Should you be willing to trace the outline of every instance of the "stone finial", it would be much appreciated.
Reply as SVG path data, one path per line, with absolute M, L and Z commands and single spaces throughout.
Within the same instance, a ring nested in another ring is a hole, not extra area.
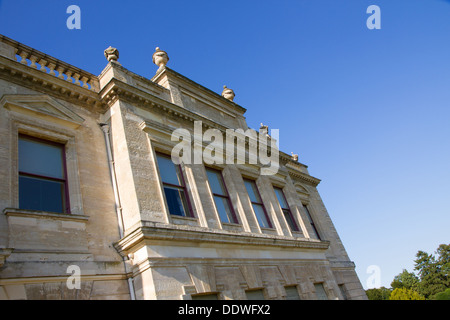
M 260 132 L 262 130 L 266 132 L 268 132 L 269 128 L 268 126 L 263 124 L 264 123 L 260 123 Z
M 165 66 L 169 60 L 168 53 L 162 50 L 161 51 L 159 47 L 156 47 L 155 51 L 153 54 L 152 59 L 154 64 L 161 68 Z
M 231 101 L 233 101 L 233 100 L 235 96 L 235 94 L 233 90 L 224 85 L 223 88 L 224 88 L 221 95 L 225 98 Z
M 112 61 L 117 62 L 117 61 L 119 57 L 119 53 L 118 49 L 114 48 L 111 46 L 104 50 L 104 54 L 107 60 L 110 62 Z
M 297 161 L 298 161 L 298 154 L 294 154 L 292 151 L 291 153 L 292 157 L 291 155 L 292 160 Z

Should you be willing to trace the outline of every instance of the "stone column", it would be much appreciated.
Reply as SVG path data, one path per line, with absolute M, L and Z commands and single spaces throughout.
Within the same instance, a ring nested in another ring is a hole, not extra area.
M 286 179 L 286 184 L 283 190 L 291 210 L 291 212 L 295 219 L 301 232 L 302 232 L 305 238 L 309 238 L 314 234 L 314 230 L 313 230 L 305 211 L 304 211 L 302 203 L 298 195 L 294 185 L 291 178 L 288 176 Z
M 231 202 L 233 203 L 236 214 L 239 216 L 238 218 L 242 223 L 244 231 L 255 233 L 261 233 L 261 231 L 248 196 L 241 173 L 240 172 L 236 165 L 230 164 L 225 167 L 223 171 L 224 180 L 229 192 Z
M 221 229 L 221 225 L 219 221 L 219 217 L 216 213 L 215 205 L 209 187 L 207 183 L 208 179 L 203 164 L 192 164 L 190 165 L 185 165 L 188 175 L 188 185 L 189 191 L 193 198 L 199 220 L 201 226 L 216 229 Z
M 137 223 L 142 220 L 167 223 L 168 219 L 160 186 L 160 183 L 153 152 L 151 148 L 150 140 L 147 135 L 138 125 L 143 122 L 140 117 L 136 116 L 129 112 L 127 104 L 124 101 L 117 100 L 111 108 L 111 142 L 115 164 L 116 175 L 123 215 L 125 231 Z
M 282 212 L 272 185 L 269 178 L 266 176 L 261 176 L 257 179 L 256 183 L 259 191 L 268 216 L 269 216 L 274 229 L 278 232 L 276 233 L 280 235 L 290 236 L 291 233 L 287 225 Z

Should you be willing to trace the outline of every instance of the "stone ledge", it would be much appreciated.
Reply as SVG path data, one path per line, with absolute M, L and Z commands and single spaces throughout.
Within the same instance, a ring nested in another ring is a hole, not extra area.
M 0 268 L 3 265 L 6 259 L 12 253 L 13 249 L 11 248 L 0 248 Z
M 82 215 L 68 214 L 60 213 L 56 213 L 43 211 L 33 210 L 29 210 L 14 208 L 4 208 L 3 213 L 7 216 L 27 217 L 38 218 L 62 220 L 81 222 L 87 222 L 90 216 Z
M 355 268 L 355 263 L 352 261 L 342 261 L 330 260 L 330 268 L 332 268 L 334 270 L 354 270 Z
M 229 245 L 250 246 L 264 246 L 295 249 L 296 248 L 301 249 L 324 250 L 328 249 L 330 242 L 306 239 L 300 239 L 292 237 L 262 234 L 253 234 L 246 232 L 210 229 L 181 225 L 171 225 L 149 222 L 145 222 L 145 225 L 139 227 L 114 244 L 118 252 L 123 256 L 125 256 L 137 248 L 152 242 L 164 242 L 207 243 L 213 245 L 221 245 L 225 244 Z

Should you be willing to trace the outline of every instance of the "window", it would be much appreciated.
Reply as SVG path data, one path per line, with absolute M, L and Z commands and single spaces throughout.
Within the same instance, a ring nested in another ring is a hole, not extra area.
M 287 286 L 286 288 L 285 286 L 286 296 L 286 300 L 300 300 L 300 297 L 298 291 L 297 286 Z
M 292 231 L 299 231 L 299 230 L 292 214 L 288 205 L 284 194 L 281 188 L 275 187 L 274 190 L 278 199 L 280 205 L 287 223 Z
M 273 228 L 268 217 L 260 196 L 259 192 L 256 185 L 255 181 L 244 179 L 244 182 L 250 199 L 252 204 L 253 209 L 259 224 L 263 228 Z
M 328 300 L 328 297 L 325 291 L 324 287 L 322 283 L 316 283 L 314 284 L 316 296 L 317 300 Z
M 199 294 L 191 295 L 192 300 L 219 300 L 218 297 L 219 296 L 215 293 L 210 294 L 206 293 L 208 294 Z
M 188 200 L 183 176 L 180 165 L 175 165 L 169 156 L 157 154 L 157 161 L 167 203 L 169 212 L 171 215 L 192 217 Z
M 344 300 L 347 300 L 348 299 L 347 292 L 345 285 L 346 284 L 339 284 L 338 286 L 342 295 Z
M 309 211 L 307 206 L 303 204 L 303 207 L 306 213 L 313 230 L 317 239 L 321 240 L 321 238 L 316 227 L 311 215 Z
M 70 213 L 70 208 L 68 194 L 67 178 L 65 159 L 65 149 L 64 145 L 23 135 L 19 135 L 18 146 L 19 174 L 19 209 L 37 210 L 60 213 Z
M 226 187 L 224 183 L 223 177 L 221 172 L 210 168 L 206 168 L 206 171 L 209 183 L 214 199 L 215 205 L 220 217 L 220 221 L 227 223 L 238 223 L 233 209 L 230 201 L 228 193 Z
M 264 296 L 263 291 L 262 289 L 256 289 L 258 290 L 253 290 L 245 291 L 247 298 L 247 300 L 265 300 Z

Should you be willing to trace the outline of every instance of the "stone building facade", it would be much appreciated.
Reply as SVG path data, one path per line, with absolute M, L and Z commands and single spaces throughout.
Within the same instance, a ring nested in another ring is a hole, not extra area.
M 104 51 L 108 63 L 99 77 L 4 36 L 0 36 L 0 224 L 0 299 L 313 299 L 367 299 L 362 286 L 316 188 L 320 180 L 310 175 L 297 156 L 278 151 L 279 167 L 275 174 L 261 175 L 263 165 L 237 161 L 223 164 L 208 161 L 176 164 L 171 159 L 171 152 L 178 143 L 171 136 L 180 127 L 193 134 L 196 128 L 203 134 L 210 128 L 227 136 L 227 129 L 248 129 L 244 115 L 246 110 L 234 102 L 234 90 L 225 87 L 222 94 L 217 94 L 167 67 L 168 55 L 157 47 L 152 61 L 159 67 L 153 79 L 147 79 L 128 70 L 120 64 L 118 50 L 110 47 Z M 188 144 L 203 151 L 209 144 L 195 139 Z M 252 152 L 250 146 L 259 143 L 246 136 L 247 158 Z M 260 131 L 269 141 L 276 140 L 266 131 Z

